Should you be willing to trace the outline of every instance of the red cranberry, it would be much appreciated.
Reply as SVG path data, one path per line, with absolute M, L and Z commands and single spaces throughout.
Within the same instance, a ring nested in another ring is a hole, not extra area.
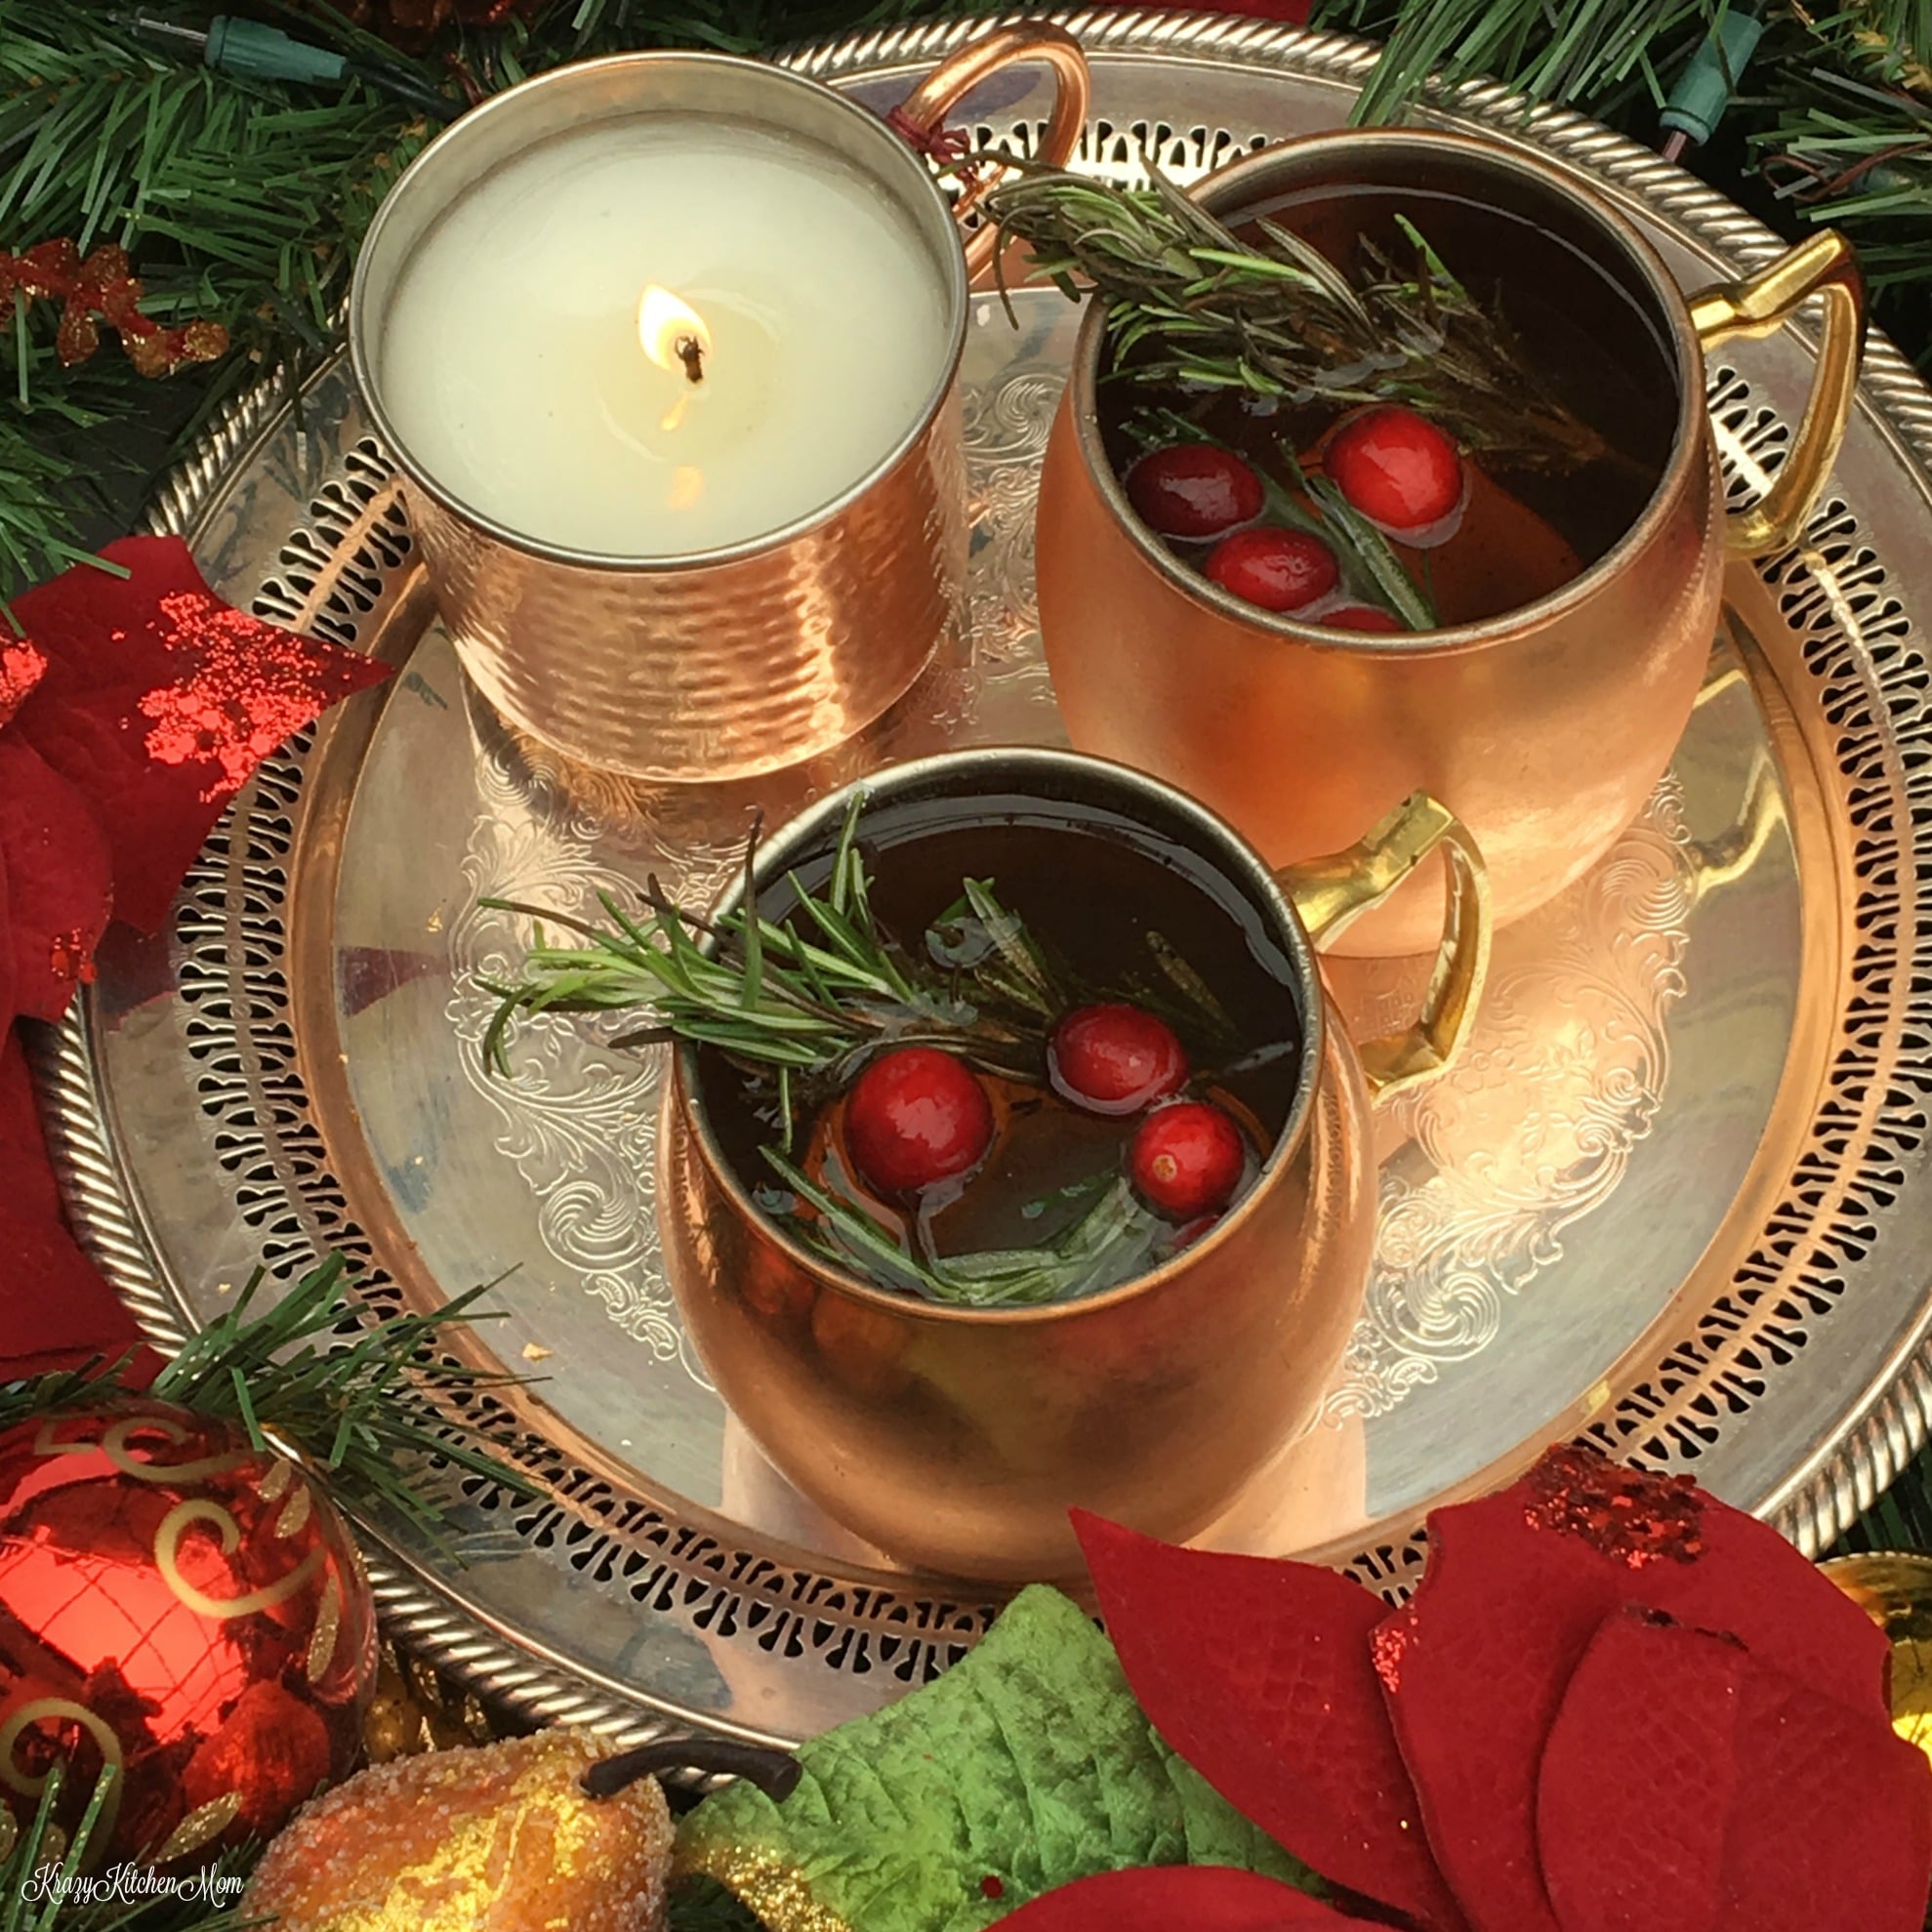
M 1172 1030 L 1155 1015 L 1129 1004 L 1105 1004 L 1082 1007 L 1066 1015 L 1055 1028 L 1048 1045 L 1048 1068 L 1054 1089 L 1083 1110 L 1108 1116 L 1130 1115 L 1177 1091 L 1186 1082 L 1190 1070 L 1184 1049 Z
M 844 1131 L 850 1154 L 866 1183 L 882 1195 L 910 1194 L 969 1172 L 984 1157 L 992 1136 L 992 1111 L 987 1095 L 974 1075 L 960 1061 L 935 1048 L 910 1048 L 889 1052 L 872 1062 L 849 1089 Z
M 1398 617 L 1383 609 L 1376 606 L 1356 604 L 1340 606 L 1328 611 L 1312 621 L 1323 627 L 1369 633 L 1403 633 L 1408 628 Z
M 1222 540 L 1206 560 L 1205 574 L 1235 596 L 1269 612 L 1298 611 L 1329 594 L 1338 581 L 1338 566 L 1332 549 L 1318 538 L 1300 531 L 1269 527 L 1241 531 Z
M 1329 442 L 1321 462 L 1330 476 L 1355 510 L 1408 545 L 1427 548 L 1453 536 L 1468 493 L 1463 462 L 1453 439 L 1438 427 L 1405 406 L 1387 405 L 1367 410 L 1345 422 Z
M 1240 1130 L 1225 1111 L 1208 1102 L 1177 1102 L 1153 1112 L 1138 1130 L 1129 1152 L 1130 1176 L 1141 1196 L 1164 1216 L 1183 1223 L 1213 1213 L 1227 1204 L 1242 1176 L 1247 1149 Z
M 1255 472 L 1236 454 L 1207 443 L 1181 443 L 1150 452 L 1132 466 L 1126 476 L 1127 493 L 1135 512 L 1150 528 L 1164 536 L 1192 540 L 1213 538 L 1259 515 L 1263 502 L 1263 487 Z

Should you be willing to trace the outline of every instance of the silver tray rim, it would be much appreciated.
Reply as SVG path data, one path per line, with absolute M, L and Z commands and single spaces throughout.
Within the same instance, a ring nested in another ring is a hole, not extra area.
M 778 63 L 832 84 L 922 69 L 1004 23 L 1047 17 L 1076 35 L 1089 55 L 1270 69 L 1297 78 L 1359 88 L 1379 50 L 1362 39 L 1225 17 L 1103 8 L 1037 15 L 978 16 L 857 33 L 805 45 L 777 57 Z M 490 1627 L 391 1547 L 368 1550 L 377 1601 L 391 1634 L 487 1697 L 534 1722 L 584 1724 L 618 1738 L 642 1741 L 678 1727 L 639 1692 L 616 1698 L 592 1688 L 583 1675 L 509 1632 Z M 148 1334 L 166 1347 L 187 1340 L 184 1312 L 152 1264 L 150 1246 L 131 1201 L 102 1106 L 86 1004 L 39 1041 L 35 1058 L 44 1103 L 55 1119 L 54 1158 L 82 1236 Z M 1742 271 L 1772 259 L 1786 244 L 1764 225 L 1661 155 L 1568 109 L 1539 105 L 1494 82 L 1433 90 L 1418 118 L 1464 122 L 1564 160 L 1678 225 L 1696 241 Z M 1914 1342 L 1874 1380 L 1833 1446 L 1788 1494 L 1772 1520 L 1814 1555 L 1850 1527 L 1932 1437 L 1932 1311 Z M 228 476 L 298 397 L 302 385 L 281 368 L 236 396 L 154 496 L 145 522 L 156 533 L 188 534 Z M 1860 401 L 1889 429 L 1902 459 L 1932 486 L 1932 393 L 1892 343 L 1874 329 L 1866 349 Z

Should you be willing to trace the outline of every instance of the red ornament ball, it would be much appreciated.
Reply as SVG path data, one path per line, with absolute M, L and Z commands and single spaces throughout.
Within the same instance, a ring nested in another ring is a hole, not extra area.
M 1182 443 L 1150 452 L 1131 467 L 1125 481 L 1130 504 L 1144 522 L 1160 535 L 1190 540 L 1208 540 L 1252 520 L 1261 513 L 1264 492 L 1258 475 L 1243 459 L 1229 451 L 1207 443 Z
M 911 1194 L 968 1172 L 983 1159 L 992 1138 L 992 1109 L 981 1084 L 960 1060 L 937 1048 L 912 1048 L 891 1051 L 873 1061 L 854 1084 L 847 1097 L 844 1131 L 847 1147 L 863 1180 L 878 1193 L 888 1196 Z
M 1359 604 L 1342 606 L 1329 610 L 1313 621 L 1325 628 L 1348 630 L 1357 632 L 1396 634 L 1405 632 L 1408 628 L 1394 614 L 1377 606 Z
M 1056 1026 L 1048 1043 L 1048 1069 L 1054 1089 L 1082 1110 L 1107 1116 L 1130 1115 L 1180 1090 L 1190 1073 L 1186 1053 L 1172 1030 L 1155 1015 L 1128 1003 L 1088 1006 L 1067 1014 Z
M 1426 419 L 1401 405 L 1383 405 L 1354 416 L 1336 432 L 1322 458 L 1324 469 L 1350 503 L 1362 514 L 1408 545 L 1425 548 L 1446 541 L 1455 531 L 1467 496 L 1467 478 L 1461 457 L 1450 435 Z
M 129 1859 L 200 1862 L 244 1837 L 272 1835 L 322 1784 L 345 1776 L 354 1761 L 376 1671 L 376 1625 L 369 1586 L 344 1523 L 290 1459 L 254 1450 L 241 1428 L 145 1398 L 112 1398 L 92 1410 L 31 1419 L 0 1434 L 0 1798 L 24 1827 L 53 1766 L 64 1767 L 57 1822 L 71 1832 L 105 1762 L 118 1767 L 88 1855 L 93 1870 Z
M 1240 531 L 1219 543 L 1206 561 L 1206 575 L 1235 596 L 1267 611 L 1287 613 L 1301 610 L 1331 593 L 1340 579 L 1335 553 L 1318 537 L 1299 531 L 1270 527 Z
M 1143 1199 L 1165 1217 L 1183 1223 L 1219 1211 L 1231 1198 L 1244 1172 L 1247 1149 L 1241 1130 L 1226 1111 L 1206 1101 L 1178 1102 L 1156 1110 L 1140 1127 L 1129 1151 L 1130 1180 Z

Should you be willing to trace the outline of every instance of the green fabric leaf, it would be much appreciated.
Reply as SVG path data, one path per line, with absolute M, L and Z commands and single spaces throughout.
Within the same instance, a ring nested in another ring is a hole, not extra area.
M 832 1731 L 801 1747 L 802 1783 L 781 1805 L 742 1782 L 705 1801 L 683 1821 L 678 1865 L 727 1882 L 779 1932 L 978 1932 L 1040 1893 L 1102 1870 L 1141 1865 L 1218 1864 L 1259 1871 L 1315 1892 L 1315 1877 L 1222 1800 L 1158 1739 L 1129 1690 L 1110 1643 L 1071 1600 L 1037 1585 L 1017 1595 L 982 1643 L 941 1679 L 879 1713 Z M 999 1880 L 999 1897 L 986 1897 L 986 1880 Z

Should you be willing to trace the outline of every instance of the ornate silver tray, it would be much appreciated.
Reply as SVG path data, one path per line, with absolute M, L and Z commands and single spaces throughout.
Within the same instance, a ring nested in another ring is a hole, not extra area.
M 110 949 L 92 1000 L 50 1044 L 43 1065 L 73 1211 L 103 1267 L 164 1341 L 207 1320 L 259 1261 L 282 1281 L 329 1248 L 356 1255 L 378 1304 L 425 1305 L 508 1270 L 477 1350 L 541 1379 L 494 1416 L 541 1494 L 521 1502 L 475 1483 L 457 1549 L 439 1552 L 378 1523 L 374 1572 L 393 1633 L 525 1712 L 644 1738 L 675 1720 L 783 1741 L 859 1713 L 941 1668 L 986 1626 L 982 1590 L 900 1572 L 804 1506 L 762 1463 L 707 1384 L 666 1292 L 651 1200 L 658 1067 L 560 1019 L 528 1034 L 510 1086 L 480 1069 L 486 977 L 520 938 L 484 893 L 568 904 L 654 867 L 672 890 L 703 898 L 721 884 L 755 803 L 774 815 L 873 762 L 945 743 L 1054 738 L 1058 726 L 1030 602 L 1032 490 L 1076 312 L 1045 292 L 1021 297 L 1017 332 L 982 298 L 966 360 L 975 541 L 969 636 L 882 728 L 815 769 L 736 792 L 655 790 L 576 773 L 508 735 L 465 685 L 432 615 L 388 465 L 338 364 L 296 398 L 265 387 L 232 415 L 156 509 L 237 601 L 395 660 L 398 677 L 272 759 L 209 842 L 163 937 Z M 1395 1594 L 1419 1559 L 1416 1529 L 1432 1503 L 1498 1479 L 1565 1433 L 1703 1480 L 1817 1548 L 1868 1502 L 1924 1438 L 1932 1390 L 1925 1255 L 1932 1225 L 1932 929 L 1919 896 L 1932 806 L 1932 709 L 1918 613 L 1932 594 L 1932 397 L 1877 339 L 1840 467 L 1802 550 L 1735 576 L 1704 703 L 1648 812 L 1590 878 L 1500 940 L 1480 1037 L 1453 1080 L 1384 1122 L 1380 1238 L 1366 1314 L 1319 1427 L 1212 1533 L 1224 1545 L 1320 1554 Z M 1253 24 L 1111 13 L 1067 18 L 1093 54 L 1097 95 L 1083 164 L 1130 172 L 1144 142 L 1183 180 L 1251 145 L 1340 122 L 1371 55 L 1358 44 Z M 1454 117 L 1555 153 L 1625 204 L 1689 286 L 1764 261 L 1773 237 L 1674 167 L 1576 118 L 1471 88 Z M 1709 393 L 1735 493 L 1751 494 L 1777 465 L 1807 386 L 1810 347 L 1789 335 L 1729 351 Z M 794 59 L 883 110 L 973 24 L 850 39 Z M 979 142 L 1028 140 L 1046 103 L 1021 80 L 965 111 Z M 1336 962 L 1336 994 L 1363 1022 L 1413 998 L 1402 968 Z

